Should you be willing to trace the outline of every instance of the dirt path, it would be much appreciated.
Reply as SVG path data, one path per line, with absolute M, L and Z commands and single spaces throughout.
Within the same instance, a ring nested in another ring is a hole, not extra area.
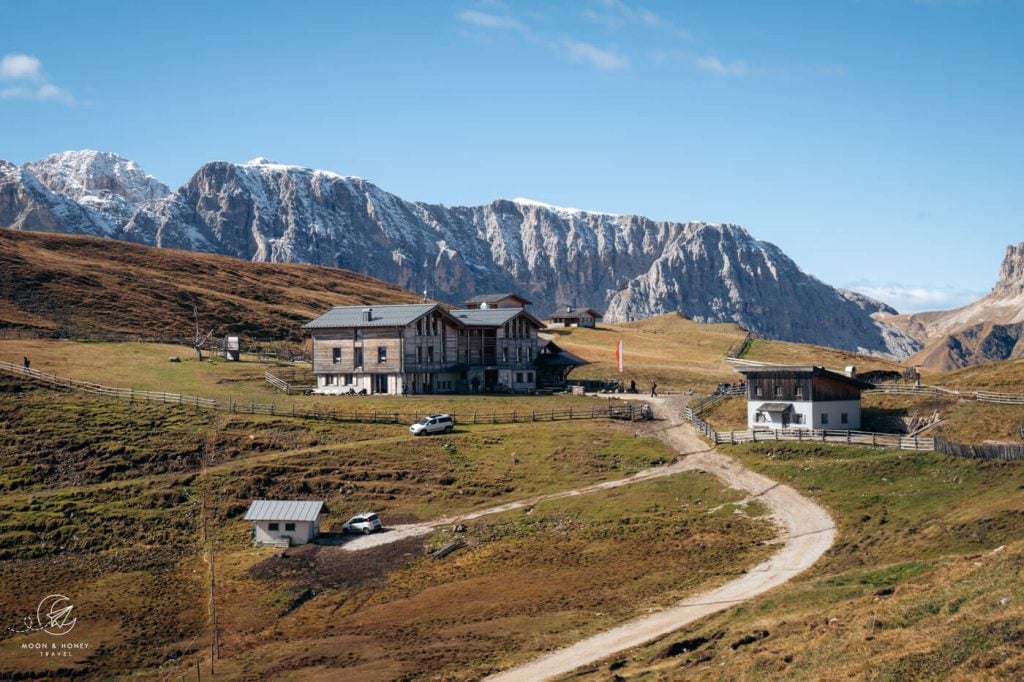
M 592 484 L 581 488 L 536 496 L 457 515 L 443 517 L 426 522 L 389 527 L 384 532 L 357 537 L 346 541 L 341 548 L 351 551 L 357 551 L 402 540 L 406 538 L 429 534 L 440 528 L 476 519 L 485 516 L 532 506 L 540 502 L 561 499 L 614 488 L 674 475 L 697 468 L 685 459 L 674 463 L 641 471 L 624 478 Z M 705 450 L 707 445 L 699 444 Z
M 756 596 L 784 583 L 809 567 L 833 544 L 835 533 L 833 520 L 825 510 L 793 489 L 747 469 L 734 459 L 708 449 L 688 424 L 683 423 L 681 415 L 683 400 L 671 396 L 655 400 L 661 416 L 671 419 L 672 426 L 657 433 L 678 450 L 684 459 L 670 467 L 676 471 L 699 469 L 715 475 L 730 487 L 745 491 L 765 504 L 786 534 L 779 539 L 785 543 L 771 558 L 754 567 L 743 576 L 721 587 L 695 596 L 667 609 L 636 619 L 520 666 L 486 679 L 498 682 L 549 680 L 565 675 L 582 666 L 590 664 L 670 633 L 706 616 Z

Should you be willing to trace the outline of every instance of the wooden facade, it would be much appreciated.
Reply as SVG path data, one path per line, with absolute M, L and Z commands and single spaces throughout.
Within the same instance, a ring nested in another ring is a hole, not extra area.
M 313 350 L 313 372 L 317 377 L 317 391 L 324 393 L 417 393 L 507 391 L 528 391 L 536 388 L 536 362 L 539 348 L 538 333 L 543 325 L 521 308 L 446 310 L 437 305 L 413 305 L 361 309 L 346 307 L 336 308 L 306 325 L 312 330 Z
M 597 321 L 603 317 L 602 315 L 593 309 L 587 308 L 580 309 L 569 306 L 563 306 L 551 314 L 545 321 L 546 325 L 550 328 L 567 328 L 574 327 L 595 328 Z
M 738 370 L 747 378 L 748 426 L 753 429 L 817 428 L 855 430 L 860 428 L 861 416 L 860 399 L 861 391 L 872 386 L 854 376 L 853 368 L 846 374 L 812 366 L 756 366 Z
M 831 372 L 814 374 L 813 370 L 802 368 L 780 368 L 776 369 L 745 373 L 747 377 L 747 395 L 749 400 L 815 401 L 813 402 L 859 400 L 861 391 L 865 387 L 862 382 L 850 381 L 838 374 Z

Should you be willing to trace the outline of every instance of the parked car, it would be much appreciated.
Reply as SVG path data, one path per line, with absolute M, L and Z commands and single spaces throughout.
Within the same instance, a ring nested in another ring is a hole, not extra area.
M 344 533 L 358 533 L 369 534 L 382 529 L 382 524 L 376 513 L 365 512 L 356 515 L 344 524 L 342 528 Z
M 420 421 L 410 426 L 410 432 L 415 435 L 426 435 L 436 433 L 447 433 L 452 431 L 454 424 L 453 418 L 447 414 L 440 414 L 426 417 Z

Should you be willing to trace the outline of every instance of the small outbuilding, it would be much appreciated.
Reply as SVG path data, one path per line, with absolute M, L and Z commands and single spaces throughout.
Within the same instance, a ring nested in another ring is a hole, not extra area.
M 575 308 L 571 306 L 563 306 L 551 314 L 545 321 L 547 328 L 569 328 L 576 327 L 595 328 L 597 321 L 603 318 L 602 314 L 590 308 Z
M 291 546 L 300 545 L 309 543 L 319 535 L 319 519 L 324 503 L 319 501 L 272 500 L 253 500 L 245 516 L 245 520 L 254 522 L 253 543 L 258 546 L 287 544 Z
M 857 430 L 861 427 L 861 392 L 874 386 L 858 378 L 853 367 L 842 373 L 815 366 L 797 366 L 765 365 L 738 369 L 747 378 L 748 426 L 752 429 L 790 429 Z

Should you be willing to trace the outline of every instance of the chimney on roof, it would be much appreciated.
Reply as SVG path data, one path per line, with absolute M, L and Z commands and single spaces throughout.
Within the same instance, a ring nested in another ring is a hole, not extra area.
M 566 311 L 567 313 L 571 313 L 573 309 L 572 306 L 566 306 Z
M 856 367 L 854 366 L 846 366 L 845 371 L 846 375 L 852 378 L 856 378 Z
M 364 322 L 369 322 L 373 320 L 372 313 L 372 308 L 364 308 L 362 311 L 362 318 Z

